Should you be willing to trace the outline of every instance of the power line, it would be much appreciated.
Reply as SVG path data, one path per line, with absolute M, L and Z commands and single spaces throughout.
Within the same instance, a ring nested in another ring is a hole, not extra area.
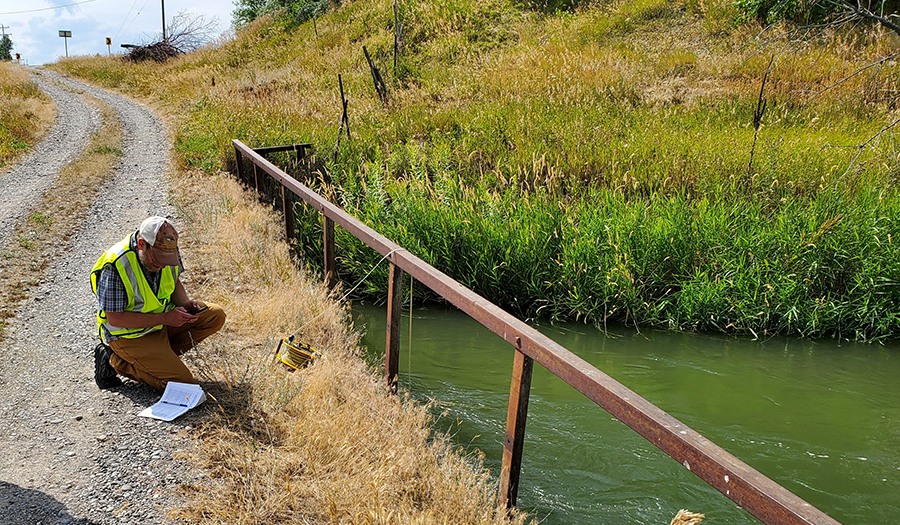
M 129 29 L 131 25 L 142 12 L 144 8 L 149 0 L 145 0 L 144 4 L 142 6 L 135 15 L 125 28 L 125 32 Z M 120 27 L 120 32 L 122 31 Z M 118 33 L 117 31 L 117 35 L 118 37 Z
M 96 1 L 98 0 L 81 0 L 83 1 L 76 2 L 69 4 L 37 9 L 27 10 L 12 12 L 6 12 L 0 13 L 0 15 L 9 15 L 30 13 L 58 9 Z
M 116 33 L 113 38 L 113 40 L 115 40 L 121 32 L 125 24 L 133 9 L 136 4 L 137 0 L 134 0 L 128 12 L 123 20 L 122 24 L 121 24 L 119 29 Z

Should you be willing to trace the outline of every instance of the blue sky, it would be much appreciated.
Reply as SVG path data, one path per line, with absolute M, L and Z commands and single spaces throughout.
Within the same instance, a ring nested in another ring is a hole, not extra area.
M 234 6 L 231 0 L 0 0 L 0 25 L 6 26 L 5 33 L 10 34 L 14 44 L 13 53 L 20 53 L 23 64 L 38 65 L 54 62 L 59 58 L 65 56 L 67 39 L 69 56 L 101 53 L 107 54 L 106 37 L 112 38 L 112 53 L 122 53 L 121 43 L 141 43 L 161 34 L 162 26 L 162 2 L 165 2 L 165 13 L 168 21 L 181 11 L 218 19 L 218 33 L 225 32 L 230 26 Z M 72 37 L 68 39 L 59 37 L 59 29 L 72 31 Z

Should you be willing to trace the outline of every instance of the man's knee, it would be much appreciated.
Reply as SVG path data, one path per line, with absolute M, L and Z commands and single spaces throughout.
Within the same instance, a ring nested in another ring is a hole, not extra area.
M 212 334 L 220 330 L 224 324 L 226 319 L 226 313 L 219 305 L 212 303 L 207 303 L 208 309 L 199 314 L 199 319 L 192 326 L 192 330 L 203 332 L 204 337 Z
M 208 311 L 210 317 L 208 323 L 208 325 L 211 330 L 218 331 L 224 326 L 226 319 L 226 312 L 219 305 L 210 303 Z

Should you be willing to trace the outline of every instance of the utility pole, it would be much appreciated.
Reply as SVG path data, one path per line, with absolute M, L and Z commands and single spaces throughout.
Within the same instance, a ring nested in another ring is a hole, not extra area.
M 162 40 L 166 42 L 166 28 L 165 11 L 164 0 L 161 0 L 162 12 Z
M 2 38 L 2 36 L 6 36 L 5 29 L 10 28 L 10 26 L 0 25 L 0 31 L 2 31 L 2 35 L 0 38 Z

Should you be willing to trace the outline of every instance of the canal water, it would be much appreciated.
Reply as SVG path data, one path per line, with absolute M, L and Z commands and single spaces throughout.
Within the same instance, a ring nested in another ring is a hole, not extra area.
M 900 522 L 900 347 L 780 338 L 758 340 L 609 327 L 606 333 L 581 324 L 541 324 L 539 330 L 778 483 L 843 524 L 891 524 Z M 579 393 L 540 367 L 534 369 L 518 504 L 545 524 L 668 524 L 680 508 L 705 513 L 709 524 L 750 524 L 759 522 Z M 456 309 L 430 306 L 403 313 L 400 382 L 418 400 L 435 400 L 436 428 L 451 433 L 457 445 L 485 453 L 485 464 L 496 478 L 499 471 L 513 357 L 511 346 Z M 353 309 L 356 327 L 364 328 L 368 357 L 375 364 L 383 359 L 386 319 L 384 308 L 356 304 Z

